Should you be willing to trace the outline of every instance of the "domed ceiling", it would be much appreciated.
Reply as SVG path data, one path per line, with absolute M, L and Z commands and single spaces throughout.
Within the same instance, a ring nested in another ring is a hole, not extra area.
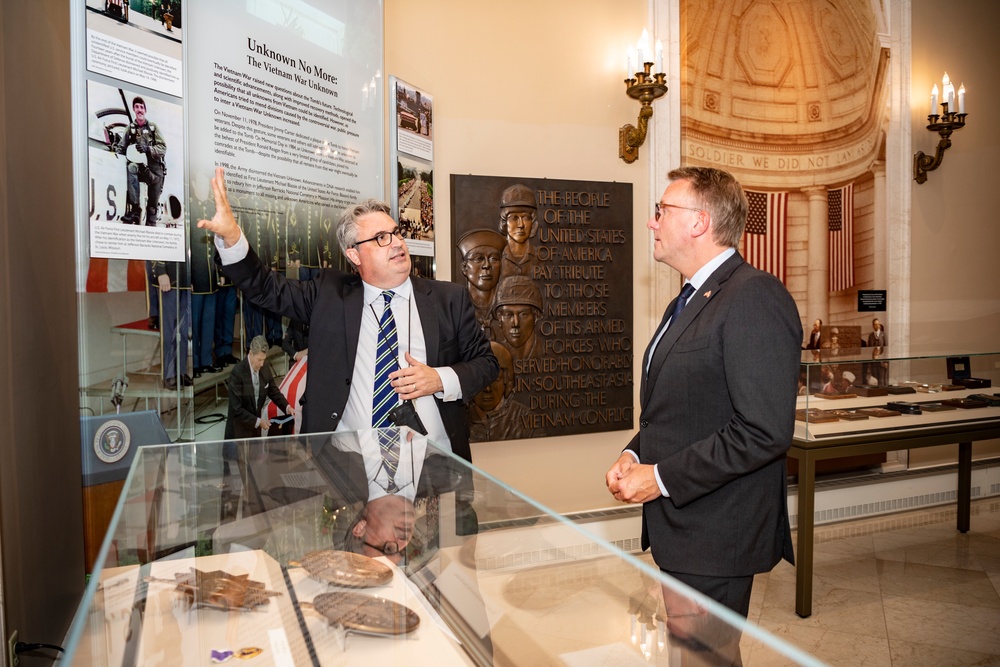
M 868 170 L 882 146 L 887 97 L 888 47 L 880 40 L 882 11 L 876 0 L 683 0 L 681 9 L 682 31 L 682 132 L 685 161 L 733 169 L 748 185 L 803 186 L 847 181 Z

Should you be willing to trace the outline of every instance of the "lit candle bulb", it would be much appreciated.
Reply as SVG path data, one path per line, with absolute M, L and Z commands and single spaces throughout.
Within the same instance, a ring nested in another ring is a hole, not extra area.
M 663 49 L 661 40 L 657 40 L 655 49 L 656 59 L 656 72 L 660 73 L 664 72 L 663 63 Z
M 943 78 L 942 96 L 944 101 L 948 103 L 950 112 L 954 112 L 954 87 L 950 80 L 950 78 L 945 71 Z
M 633 64 L 639 62 L 637 59 L 636 50 L 633 48 L 629 48 L 627 52 L 627 67 L 626 78 L 633 78 L 637 72 L 637 68 L 633 68 Z
M 934 84 L 931 94 L 931 115 L 938 115 L 938 100 L 939 90 L 936 84 Z
M 652 62 L 652 53 L 650 49 L 648 31 L 644 29 L 639 41 L 639 54 L 641 63 Z
M 965 114 L 965 94 L 966 92 L 963 81 L 958 91 L 958 113 Z

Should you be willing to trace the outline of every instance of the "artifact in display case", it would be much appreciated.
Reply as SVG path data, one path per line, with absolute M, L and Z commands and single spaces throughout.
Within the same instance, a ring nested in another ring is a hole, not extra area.
M 351 552 L 325 550 L 310 552 L 299 561 L 290 561 L 288 565 L 302 567 L 315 579 L 335 585 L 350 587 L 368 587 L 385 585 L 391 581 L 393 575 L 390 567 L 372 558 Z
M 917 415 L 922 414 L 919 404 L 907 402 L 908 401 L 891 401 L 886 404 L 886 408 L 889 410 L 896 411 L 902 414 L 908 414 Z
M 656 656 L 661 663 L 684 664 L 731 655 L 741 636 L 754 638 L 754 655 L 786 664 L 817 666 L 821 663 L 663 574 L 655 565 L 595 538 L 571 520 L 557 515 L 405 428 L 391 492 L 378 441 L 390 433 L 369 431 L 140 448 L 65 647 L 67 665 L 207 664 L 243 657 L 256 666 L 430 664 L 434 666 L 588 664 L 594 655 L 611 656 L 621 664 Z M 629 603 L 637 590 L 648 591 L 650 608 L 667 609 L 653 622 L 657 641 L 642 643 L 642 653 L 631 641 Z M 612 519 L 640 535 L 639 515 Z
M 339 626 L 346 631 L 374 635 L 398 635 L 412 632 L 419 624 L 419 617 L 414 611 L 403 605 L 377 596 L 346 592 L 324 593 L 316 596 L 311 603 L 302 603 L 303 608 L 312 608 L 322 615 L 331 626 Z
M 990 416 L 978 412 L 984 407 L 994 410 L 1000 408 L 989 390 L 971 388 L 962 383 L 990 385 L 1000 378 L 1000 353 L 976 353 L 957 356 L 953 353 L 911 348 L 907 350 L 902 345 L 890 348 L 865 348 L 854 350 L 839 350 L 835 356 L 827 350 L 803 351 L 799 387 L 809 387 L 809 392 L 801 392 L 797 402 L 796 437 L 805 439 L 830 438 L 876 430 L 933 427 L 950 420 L 979 419 Z M 874 384 L 856 379 L 848 388 L 840 389 L 833 380 L 851 372 L 859 366 L 865 369 L 858 375 L 871 380 L 874 364 L 887 372 L 884 382 Z M 835 423 L 814 412 L 808 420 L 799 415 L 818 408 L 839 418 Z M 869 422 L 860 420 L 850 425 L 850 413 L 875 418 Z M 974 415 L 963 417 L 955 411 L 978 410 Z M 836 409 L 829 405 L 831 397 L 837 402 Z
M 250 580 L 248 574 L 234 574 L 219 570 L 204 572 L 192 567 L 188 573 L 176 573 L 174 580 L 160 579 L 147 576 L 146 581 L 150 583 L 161 582 L 176 584 L 176 591 L 182 593 L 186 608 L 206 607 L 223 611 L 238 610 L 252 611 L 261 605 L 267 604 L 271 597 L 281 595 L 280 592 L 267 590 L 262 582 Z

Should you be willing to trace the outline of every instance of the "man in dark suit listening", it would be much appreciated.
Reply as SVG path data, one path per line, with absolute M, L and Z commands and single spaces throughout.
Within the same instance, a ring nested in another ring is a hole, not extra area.
M 226 439 L 259 437 L 270 428 L 270 423 L 266 416 L 262 416 L 262 409 L 266 399 L 270 398 L 286 414 L 292 414 L 293 410 L 289 405 L 274 379 L 273 374 L 266 360 L 269 344 L 263 335 L 253 338 L 247 357 L 234 366 L 227 384 L 229 397 L 229 406 L 225 435 Z
M 792 437 L 802 330 L 795 303 L 779 280 L 748 265 L 735 249 L 746 224 L 748 204 L 740 184 L 726 171 L 693 167 L 671 171 L 671 182 L 656 205 L 656 213 L 646 226 L 653 231 L 655 259 L 682 273 L 686 287 L 670 305 L 643 359 L 639 430 L 605 477 L 610 492 L 621 501 L 643 504 L 642 547 L 651 547 L 654 561 L 663 571 L 746 617 L 754 574 L 770 571 L 782 557 L 793 562 L 786 493 L 786 453 Z M 673 311 L 679 301 L 686 301 L 680 311 Z
M 500 368 L 478 323 L 466 288 L 452 283 L 410 277 L 411 261 L 405 241 L 386 204 L 371 199 L 349 208 L 341 218 L 336 234 L 344 254 L 357 270 L 356 276 L 327 268 L 308 281 L 291 281 L 264 265 L 247 244 L 229 206 L 222 168 L 211 181 L 217 209 L 212 220 L 201 220 L 198 225 L 214 233 L 224 272 L 255 304 L 309 325 L 310 338 L 309 379 L 302 403 L 302 432 L 353 431 L 372 428 L 377 342 L 384 315 L 393 320 L 396 329 L 398 368 L 389 374 L 396 401 L 411 401 L 433 442 L 470 461 L 469 429 L 465 403 L 495 378 Z

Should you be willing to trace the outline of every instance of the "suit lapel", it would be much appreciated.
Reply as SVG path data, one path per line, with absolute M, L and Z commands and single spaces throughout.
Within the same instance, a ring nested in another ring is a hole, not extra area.
M 704 283 L 693 295 L 677 320 L 672 323 L 657 345 L 649 364 L 649 372 L 641 394 L 644 399 L 646 395 L 645 389 L 653 386 L 668 354 L 687 329 L 700 315 L 711 299 L 716 297 L 737 267 L 744 263 L 743 258 L 737 252 L 722 264 Z M 673 301 L 665 312 L 669 313 L 672 307 Z
M 343 338 L 347 346 L 347 353 L 346 357 L 349 361 L 350 367 L 347 372 L 353 373 L 353 367 L 357 354 L 358 343 L 360 336 L 362 319 L 365 307 L 364 300 L 364 287 L 359 277 L 354 276 L 353 281 L 346 283 L 344 289 L 344 322 L 345 334 Z
M 419 315 L 427 353 L 426 364 L 432 367 L 438 365 L 438 352 L 440 348 L 440 339 L 437 323 L 438 319 L 437 314 L 438 304 L 431 294 L 429 287 L 421 280 L 417 278 L 412 278 L 413 292 L 416 308 Z

